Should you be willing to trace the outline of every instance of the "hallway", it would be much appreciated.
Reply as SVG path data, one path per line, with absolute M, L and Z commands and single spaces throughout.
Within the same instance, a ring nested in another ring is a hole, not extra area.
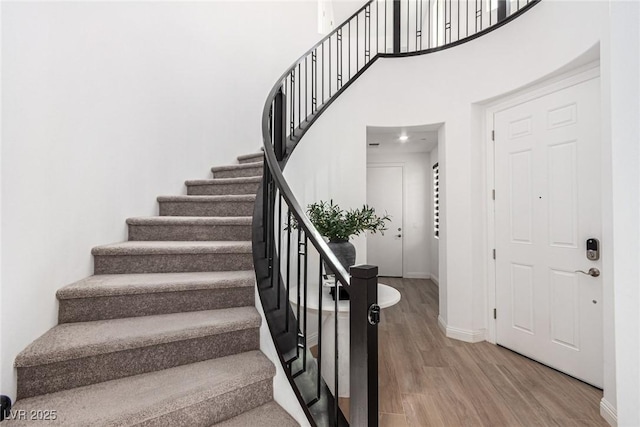
M 379 329 L 379 357 L 380 427 L 430 426 L 530 426 L 534 425 L 573 426 L 608 426 L 599 414 L 599 403 L 603 393 L 599 390 L 505 349 L 486 342 L 472 344 L 446 338 L 437 325 L 438 305 L 438 288 L 431 280 L 388 278 L 378 280 L 399 290 L 403 296 L 400 303 L 384 310 Z

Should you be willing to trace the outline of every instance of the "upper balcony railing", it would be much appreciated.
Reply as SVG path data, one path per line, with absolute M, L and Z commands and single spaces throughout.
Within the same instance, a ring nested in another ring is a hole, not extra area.
M 328 106 L 380 57 L 398 57 L 424 54 L 452 47 L 471 40 L 496 29 L 528 10 L 541 0 L 371 0 L 295 61 L 277 81 L 267 98 L 261 119 L 265 157 L 263 183 L 256 200 L 254 215 L 253 251 L 259 292 L 268 325 L 287 376 L 311 424 L 325 426 L 353 425 L 360 426 L 378 426 L 377 343 L 377 268 L 369 266 L 350 267 L 350 275 L 341 265 L 307 217 L 283 175 L 283 169 L 292 151 L 309 128 Z M 332 325 L 323 324 L 323 311 L 339 312 L 338 301 L 333 301 L 333 307 L 322 307 L 325 267 L 334 272 L 336 280 L 349 295 L 349 326 L 350 344 L 346 349 L 339 346 L 339 316 L 334 315 Z M 314 352 L 309 346 L 310 323 L 318 323 L 318 342 Z M 322 327 L 331 327 L 331 343 L 322 343 Z M 343 411 L 349 404 L 349 421 Z M 318 303 L 309 311 L 311 299 Z

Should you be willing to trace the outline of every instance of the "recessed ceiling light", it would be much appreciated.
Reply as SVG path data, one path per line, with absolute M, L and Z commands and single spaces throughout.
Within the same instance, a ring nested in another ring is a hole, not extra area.
M 399 138 L 399 139 L 401 142 L 405 142 L 407 141 L 409 137 L 406 135 L 401 135 Z

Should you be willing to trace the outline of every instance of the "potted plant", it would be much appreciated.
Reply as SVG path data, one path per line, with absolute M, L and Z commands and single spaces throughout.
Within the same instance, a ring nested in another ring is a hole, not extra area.
M 390 219 L 389 215 L 379 216 L 375 214 L 375 209 L 365 204 L 359 209 L 344 210 L 332 201 L 322 201 L 308 205 L 307 212 L 310 220 L 322 236 L 328 239 L 328 245 L 347 272 L 350 266 L 355 264 L 356 254 L 355 247 L 348 241 L 352 237 L 366 231 L 373 233 L 384 232 L 386 223 Z M 325 265 L 326 274 L 334 273 Z

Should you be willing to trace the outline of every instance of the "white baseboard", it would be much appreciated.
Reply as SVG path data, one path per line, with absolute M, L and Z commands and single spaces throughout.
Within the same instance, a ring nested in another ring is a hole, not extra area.
M 317 331 L 313 333 L 308 335 L 307 338 L 307 348 L 315 346 L 318 344 L 318 335 Z
M 602 397 L 600 404 L 600 415 L 604 418 L 607 423 L 613 427 L 617 427 L 617 410 L 606 400 Z
M 430 275 L 430 280 L 436 284 L 438 287 L 439 285 L 439 280 L 437 276 Z
M 438 316 L 438 324 L 441 330 L 442 330 L 446 337 L 466 342 L 473 343 L 481 342 L 486 340 L 486 334 L 484 329 L 476 330 L 470 330 L 452 327 L 449 327 L 442 318 L 441 316 Z
M 420 272 L 410 272 L 405 274 L 404 273 L 403 277 L 409 279 L 429 279 L 431 278 L 429 274 L 428 273 Z

